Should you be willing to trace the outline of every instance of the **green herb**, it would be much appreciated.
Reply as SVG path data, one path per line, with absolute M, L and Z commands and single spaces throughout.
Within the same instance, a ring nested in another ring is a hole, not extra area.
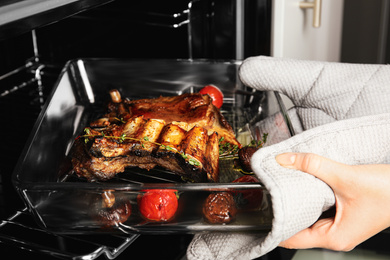
M 126 122 L 123 118 L 119 118 L 115 117 L 114 119 L 122 123 L 126 123 Z
M 89 128 L 85 128 L 84 130 L 85 134 L 83 137 L 84 137 L 84 142 L 87 143 L 89 142 L 89 138 L 88 138 L 91 134 L 90 129 Z
M 223 143 L 224 139 L 224 137 L 221 137 L 219 140 L 219 154 L 220 156 L 224 156 L 235 155 L 238 151 L 238 145 L 233 145 L 229 143 Z
M 198 160 L 190 158 L 188 161 L 190 165 L 192 165 L 199 166 L 200 164 L 200 162 Z
M 238 153 L 239 149 L 238 145 L 233 145 L 229 143 L 224 143 L 224 137 L 221 137 L 219 141 L 219 153 L 220 157 L 233 157 L 238 156 Z M 246 146 L 252 147 L 261 148 L 266 142 L 268 135 L 267 133 L 263 134 L 263 135 L 261 140 L 253 140 Z
M 121 143 L 125 140 L 126 136 L 126 134 L 122 134 L 119 138 L 119 140 Z
M 160 148 L 163 149 L 167 150 L 168 151 L 174 151 L 175 149 L 169 146 L 162 144 L 160 144 Z
M 267 141 L 268 133 L 267 133 L 263 134 L 263 135 L 261 140 L 252 140 L 250 144 L 247 146 L 259 148 L 263 147 L 263 146 L 266 142 Z

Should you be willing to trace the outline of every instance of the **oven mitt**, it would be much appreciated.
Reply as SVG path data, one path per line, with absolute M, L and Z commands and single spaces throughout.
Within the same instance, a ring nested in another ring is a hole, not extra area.
M 245 233 L 204 233 L 195 235 L 187 250 L 187 259 L 252 259 L 262 256 L 277 247 L 279 243 L 315 223 L 322 213 L 334 205 L 335 201 L 333 192 L 327 184 L 311 175 L 295 170 L 282 167 L 275 161 L 275 155 L 286 152 L 309 152 L 318 154 L 343 163 L 352 164 L 390 163 L 390 66 L 380 65 L 349 64 L 264 57 L 253 57 L 244 61 L 240 69 L 240 77 L 245 85 L 261 90 L 272 90 L 282 92 L 290 98 L 295 106 L 289 113 L 295 119 L 293 124 L 304 131 L 284 141 L 260 149 L 252 156 L 252 169 L 270 193 L 274 217 L 271 231 L 267 234 Z M 263 128 L 267 129 L 277 117 L 271 117 L 263 121 Z

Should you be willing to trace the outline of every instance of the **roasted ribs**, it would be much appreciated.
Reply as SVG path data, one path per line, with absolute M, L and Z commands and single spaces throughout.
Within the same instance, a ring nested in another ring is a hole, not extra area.
M 122 99 L 118 91 L 114 90 L 110 92 L 112 99 L 108 106 L 108 112 L 101 118 L 91 123 L 74 143 L 71 154 L 71 159 L 74 171 L 78 176 L 86 178 L 88 181 L 107 180 L 124 171 L 126 167 L 137 167 L 149 170 L 157 166 L 162 167 L 182 176 L 189 181 L 198 182 L 218 182 L 219 176 L 219 144 L 222 139 L 230 144 L 240 146 L 231 127 L 217 108 L 212 104 L 212 100 L 208 95 L 194 94 L 184 94 L 177 96 L 134 100 Z

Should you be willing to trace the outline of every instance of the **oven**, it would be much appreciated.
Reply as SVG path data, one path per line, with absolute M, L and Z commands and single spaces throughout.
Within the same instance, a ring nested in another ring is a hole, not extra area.
M 56 1 L 34 0 L 7 0 L 0 3 L 0 106 L 5 119 L 1 129 L 2 141 L 0 172 L 0 253 L 21 257 L 36 256 L 45 259 L 59 258 L 64 259 L 123 259 L 142 255 L 142 259 L 184 259 L 187 246 L 191 239 L 192 235 L 165 235 L 161 236 L 145 235 L 58 235 L 41 229 L 35 222 L 16 192 L 11 182 L 11 176 L 22 150 L 41 111 L 66 62 L 76 58 L 93 58 L 188 59 L 240 60 L 252 55 L 270 55 L 271 0 L 198 0 L 188 1 L 176 0 L 172 1 L 80 0 Z M 144 250 L 146 246 L 153 245 L 153 250 Z
M 192 238 L 189 234 L 144 235 L 112 235 L 108 234 L 92 235 L 61 235 L 44 230 L 37 224 L 13 187 L 11 177 L 35 123 L 41 112 L 67 61 L 79 58 L 154 59 L 186 59 L 241 60 L 252 55 L 270 55 L 272 0 L 184 0 L 161 1 L 152 0 L 136 1 L 114 0 L 5 0 L 0 2 L 0 106 L 4 120 L 0 131 L 2 138 L 0 161 L 0 255 L 19 258 L 38 257 L 42 259 L 129 259 L 142 257 L 142 259 L 185 259 L 185 251 Z M 388 244 L 389 232 L 384 231 L 358 246 L 352 253 L 365 254 L 389 255 Z M 277 248 L 260 259 L 280 259 L 285 260 L 300 257 L 310 259 L 314 257 L 343 257 L 344 255 L 318 250 L 316 255 L 309 250 L 302 252 Z

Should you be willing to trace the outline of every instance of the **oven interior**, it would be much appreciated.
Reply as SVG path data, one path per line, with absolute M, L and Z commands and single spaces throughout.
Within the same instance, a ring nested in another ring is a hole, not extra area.
M 137 58 L 194 59 L 239 60 L 252 55 L 270 55 L 270 22 L 271 0 L 236 1 L 232 0 L 157 1 L 153 0 L 142 1 L 110 0 L 90 1 L 86 0 L 69 3 L 45 12 L 24 17 L 0 25 L 0 106 L 6 118 L 0 132 L 3 137 L 1 153 L 0 184 L 0 252 L 9 253 L 30 257 L 36 254 L 41 258 L 81 259 L 86 257 L 90 259 L 119 259 L 140 254 L 145 259 L 159 258 L 168 259 L 182 259 L 187 246 L 191 239 L 191 235 L 166 235 L 166 237 L 142 235 L 126 236 L 111 236 L 107 235 L 85 236 L 81 235 L 63 236 L 52 234 L 37 227 L 11 184 L 11 175 L 36 120 L 66 61 L 76 58 L 116 58 L 120 59 Z M 26 4 L 26 0 L 7 0 L 0 5 L 0 12 L 10 7 Z M 144 250 L 144 244 L 153 245 L 154 250 Z

